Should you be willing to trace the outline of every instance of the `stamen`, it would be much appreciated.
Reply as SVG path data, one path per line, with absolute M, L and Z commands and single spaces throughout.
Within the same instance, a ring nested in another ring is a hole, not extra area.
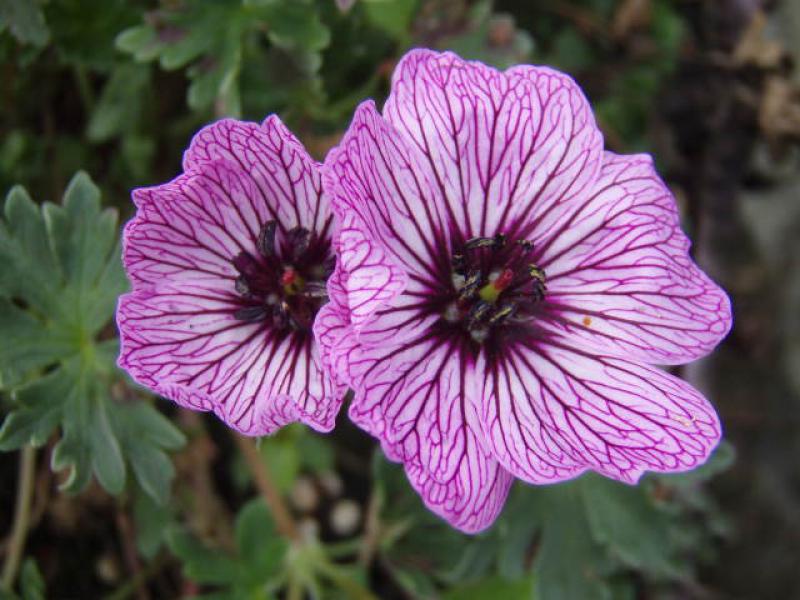
M 481 328 L 479 329 L 470 329 L 470 336 L 473 340 L 479 344 L 481 344 L 488 338 L 489 334 L 489 328 Z
M 506 235 L 499 233 L 492 237 L 476 237 L 466 241 L 464 245 L 465 250 L 472 250 L 480 248 L 500 248 L 504 246 L 506 241 Z
M 452 323 L 458 322 L 461 318 L 461 312 L 458 307 L 456 303 L 450 303 L 446 308 L 443 314 L 444 319 L 449 322 Z
M 505 322 L 510 318 L 511 318 L 516 311 L 517 306 L 514 304 L 505 304 L 501 306 L 493 313 L 488 322 L 489 326 L 499 325 Z
M 454 327 L 461 326 L 474 342 L 481 344 L 487 340 L 496 328 L 512 323 L 525 323 L 536 317 L 536 305 L 545 298 L 546 286 L 545 272 L 532 262 L 533 242 L 525 239 L 509 240 L 504 234 L 499 233 L 491 237 L 475 237 L 464 242 L 461 251 L 453 254 L 451 261 L 452 271 L 451 275 L 452 293 L 442 312 L 442 320 Z
M 492 310 L 492 305 L 486 302 L 478 301 L 468 313 L 468 321 L 469 327 L 474 327 L 484 319 Z
M 459 298 L 459 302 L 464 302 L 474 296 L 481 282 L 481 275 L 480 271 L 476 270 L 470 273 L 460 291 Z
M 521 239 L 516 242 L 519 246 L 521 246 L 524 252 L 530 252 L 534 247 L 534 243 L 529 240 L 525 239 Z
M 451 281 L 455 290 L 460 291 L 464 286 L 466 282 L 466 278 L 463 274 L 455 273 L 451 276 Z
M 274 257 L 275 253 L 275 244 L 277 224 L 275 220 L 265 222 L 259 233 L 257 244 L 257 248 L 260 254 L 266 258 Z
M 234 279 L 233 287 L 243 301 L 233 313 L 235 319 L 248 322 L 254 322 L 270 319 L 276 329 L 290 328 L 306 331 L 310 329 L 315 314 L 328 297 L 325 282 L 335 266 L 335 258 L 330 255 L 326 246 L 312 236 L 309 230 L 302 227 L 293 228 L 277 239 L 278 223 L 272 219 L 262 225 L 255 243 L 255 252 L 242 251 L 233 258 L 232 263 L 238 274 Z
M 250 288 L 246 278 L 241 274 L 235 281 L 234 287 L 237 293 L 243 296 L 246 296 L 250 294 Z
M 257 276 L 260 269 L 258 261 L 247 252 L 240 252 L 233 260 L 233 265 L 241 275 L 249 279 Z
M 238 309 L 234 313 L 234 318 L 241 321 L 252 322 L 257 322 L 263 320 L 267 314 L 263 306 L 252 306 Z
M 322 282 L 313 281 L 305 283 L 303 291 L 303 295 L 310 298 L 327 298 L 327 291 L 326 284 Z
M 291 257 L 292 261 L 297 262 L 307 250 L 310 242 L 310 231 L 302 227 L 296 227 L 288 231 L 287 235 L 287 239 L 292 255 Z
M 466 263 L 465 258 L 463 254 L 454 254 L 451 262 L 453 271 L 457 274 L 462 276 L 466 276 Z
M 509 269 L 504 269 L 486 285 L 479 290 L 479 295 L 483 301 L 490 303 L 495 303 L 503 291 L 510 285 L 514 278 L 514 273 Z
M 543 285 L 545 284 L 546 276 L 545 271 L 533 264 L 528 264 L 528 272 L 531 278 L 539 282 Z

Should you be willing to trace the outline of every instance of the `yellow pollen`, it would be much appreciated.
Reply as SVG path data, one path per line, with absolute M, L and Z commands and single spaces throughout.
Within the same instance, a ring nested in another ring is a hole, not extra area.
M 592 323 L 592 319 L 588 316 L 584 316 L 582 320 L 583 325 L 587 327 L 589 327 Z

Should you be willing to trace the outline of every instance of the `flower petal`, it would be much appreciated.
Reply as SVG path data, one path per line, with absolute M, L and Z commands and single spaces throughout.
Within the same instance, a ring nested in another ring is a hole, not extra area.
M 448 233 L 444 217 L 440 212 L 443 202 L 434 183 L 426 175 L 427 169 L 415 148 L 408 146 L 401 137 L 377 112 L 372 102 L 368 101 L 359 106 L 348 131 L 337 148 L 330 152 L 323 168 L 323 183 L 342 222 L 338 238 L 344 268 L 347 274 L 344 284 L 349 294 L 354 326 L 358 328 L 379 307 L 385 304 L 406 287 L 409 278 L 419 284 L 432 285 L 436 274 L 450 269 L 446 258 L 449 254 Z
M 502 356 L 484 366 L 486 374 L 483 390 L 483 419 L 495 457 L 513 474 L 531 483 L 546 483 L 571 478 L 587 468 L 626 483 L 636 483 L 645 471 L 676 472 L 689 470 L 703 464 L 719 441 L 721 430 L 717 415 L 706 399 L 688 384 L 656 368 L 606 356 L 594 356 L 565 342 L 552 338 L 534 343 L 520 343 L 506 349 Z
M 381 440 L 384 451 L 390 459 L 403 463 L 410 481 L 430 509 L 464 532 L 475 532 L 489 527 L 503 506 L 512 478 L 501 468 L 484 446 L 474 398 L 469 397 L 478 384 L 472 380 L 470 367 L 461 361 L 457 349 L 432 339 L 368 347 L 361 344 L 357 363 L 350 365 L 355 396 L 350 408 L 350 417 L 358 425 Z
M 344 282 L 346 275 L 339 260 L 334 271 L 328 280 L 327 285 L 329 300 L 320 310 L 315 320 L 314 327 L 314 333 L 319 349 L 321 361 L 326 371 L 330 373 L 344 386 L 350 386 L 350 364 L 355 364 L 358 360 L 358 348 L 353 330 L 350 310 L 347 305 L 348 300 Z
M 601 166 L 603 141 L 586 98 L 572 79 L 565 75 L 544 67 L 517 67 L 500 72 L 479 62 L 464 61 L 452 53 L 438 53 L 427 50 L 414 50 L 405 55 L 395 70 L 391 94 L 383 111 L 386 117 L 426 159 L 435 181 L 447 203 L 446 209 L 452 226 L 465 238 L 502 233 L 525 237 L 535 233 L 534 224 L 555 207 L 589 188 Z
M 356 214 L 348 212 L 341 217 L 339 231 L 336 238 L 339 249 L 337 264 L 342 273 L 340 283 L 346 291 L 346 302 L 350 312 L 350 320 L 357 331 L 374 313 L 380 307 L 388 303 L 406 288 L 409 276 L 388 255 L 381 242 L 373 239 L 365 232 L 366 228 Z
M 326 244 L 332 236 L 332 212 L 322 193 L 319 167 L 278 119 L 272 116 L 261 125 L 230 120 L 220 121 L 198 132 L 184 158 L 185 173 L 165 185 L 133 191 L 138 213 L 125 229 L 123 259 L 135 291 L 119 299 L 118 318 L 122 348 L 119 363 L 141 384 L 185 406 L 214 411 L 232 427 L 254 436 L 269 433 L 289 421 L 300 420 L 319 430 L 330 431 L 341 404 L 342 390 L 324 370 L 311 333 L 273 331 L 267 322 L 247 323 L 233 317 L 238 308 L 233 261 L 242 251 L 258 256 L 258 235 L 265 222 L 277 219 L 284 230 L 299 226 L 311 230 Z
M 222 161 L 248 178 L 255 193 L 249 202 L 239 206 L 245 219 L 251 221 L 254 212 L 263 220 L 266 213 L 287 230 L 299 225 L 319 234 L 329 234 L 331 211 L 328 202 L 323 199 L 319 166 L 308 154 L 303 146 L 275 115 L 271 115 L 261 124 L 230 119 L 224 119 L 206 127 L 196 134 L 184 156 L 184 172 L 205 172 L 208 166 Z
M 731 312 L 728 296 L 696 266 L 688 254 L 690 242 L 681 230 L 675 199 L 655 172 L 649 155 L 621 156 L 608 153 L 594 193 L 583 200 L 569 216 L 551 228 L 539 247 L 540 257 L 539 266 L 546 270 L 548 282 L 547 313 L 545 327 L 578 340 L 581 346 L 597 352 L 659 364 L 681 364 L 708 354 L 730 330 Z
M 311 335 L 283 334 L 266 329 L 263 322 L 249 323 L 234 319 L 230 303 L 189 282 L 174 284 L 165 281 L 156 291 L 140 290 L 121 296 L 117 314 L 119 328 L 122 332 L 119 364 L 139 383 L 187 407 L 202 410 L 212 410 L 230 426 L 249 435 L 264 435 L 293 420 L 301 420 L 322 432 L 332 429 L 341 401 L 338 388 L 321 368 L 319 355 Z
M 128 274 L 135 288 L 153 286 L 166 279 L 179 280 L 190 278 L 220 282 L 231 281 L 231 291 L 236 274 L 231 261 L 241 251 L 254 249 L 257 229 L 242 217 L 235 207 L 243 205 L 253 192 L 246 179 L 226 165 L 219 163 L 207 166 L 202 175 L 182 176 L 162 186 L 135 190 L 133 196 L 137 206 L 137 215 L 125 226 L 123 253 L 123 260 Z M 257 222 L 260 217 L 251 215 L 251 220 Z

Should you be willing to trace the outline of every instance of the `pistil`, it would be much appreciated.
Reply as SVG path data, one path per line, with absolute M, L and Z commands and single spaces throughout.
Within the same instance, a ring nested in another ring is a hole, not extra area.
M 242 306 L 233 313 L 234 319 L 253 322 L 271 319 L 273 327 L 279 330 L 288 328 L 305 331 L 310 328 L 315 314 L 327 298 L 325 282 L 333 267 L 333 260 L 327 246 L 321 246 L 316 238 L 305 228 L 297 227 L 284 232 L 278 242 L 279 227 L 275 221 L 267 221 L 260 230 L 256 245 L 258 256 L 242 251 L 232 261 L 239 274 L 234 283 L 234 289 L 241 298 Z
M 460 252 L 454 253 L 452 260 L 452 283 L 455 296 L 453 301 L 447 303 L 442 314 L 443 320 L 451 326 L 462 326 L 474 342 L 482 345 L 493 332 L 510 322 L 524 322 L 534 317 L 534 306 L 544 299 L 546 288 L 545 272 L 529 259 L 533 249 L 533 243 L 528 240 L 515 240 L 512 245 L 504 234 L 498 234 L 492 237 L 473 238 L 465 242 Z
M 489 283 L 482 287 L 479 292 L 481 299 L 488 303 L 495 304 L 503 291 L 508 288 L 514 278 L 514 272 L 510 269 L 505 269 L 495 276 L 490 278 Z

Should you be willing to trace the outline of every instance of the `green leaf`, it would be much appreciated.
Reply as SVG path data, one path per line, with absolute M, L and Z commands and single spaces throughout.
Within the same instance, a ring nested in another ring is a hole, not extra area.
M 361 0 L 368 19 L 372 25 L 384 31 L 397 41 L 404 42 L 408 37 L 411 23 L 416 14 L 419 4 L 419 0 Z
M 274 477 L 277 487 L 284 493 L 289 491 L 300 471 L 301 461 L 301 455 L 297 446 L 294 442 L 294 436 L 280 432 L 278 435 L 261 439 L 259 445 L 259 451 L 262 458 L 267 464 Z
M 45 581 L 41 573 L 35 560 L 31 558 L 27 558 L 23 563 L 20 575 L 20 593 L 22 600 L 44 600 L 45 596 Z
M 575 73 L 590 68 L 596 59 L 597 53 L 584 36 L 573 28 L 564 28 L 557 36 L 550 51 L 548 62 L 569 73 Z
M 236 554 L 230 554 L 211 548 L 183 530 L 174 528 L 169 531 L 167 538 L 170 549 L 181 559 L 186 576 L 198 583 L 219 586 L 217 597 L 238 598 L 270 598 L 266 591 L 279 577 L 285 565 L 288 544 L 277 532 L 268 510 L 260 497 L 249 502 L 240 511 L 235 522 Z
M 183 562 L 183 569 L 186 576 L 197 583 L 206 584 L 229 584 L 237 580 L 239 572 L 236 560 L 216 550 L 210 549 L 186 531 L 174 527 L 168 533 L 167 539 L 170 550 Z
M 0 0 L 0 32 L 8 26 L 11 33 L 19 42 L 36 46 L 43 46 L 48 42 L 50 33 L 38 1 L 34 0 Z
M 128 287 L 120 261 L 116 211 L 100 209 L 100 192 L 87 175 L 79 172 L 71 181 L 60 206 L 48 203 L 38 208 L 23 189 L 15 187 L 6 198 L 0 232 L 0 338 L 13 341 L 0 349 L 0 389 L 11 390 L 12 408 L 0 428 L 0 450 L 11 450 L 28 443 L 41 446 L 58 428 L 62 434 L 52 453 L 51 468 L 69 472 L 61 488 L 74 492 L 81 490 L 94 474 L 103 487 L 114 495 L 124 490 L 129 464 L 141 487 L 160 503 L 166 501 L 174 471 L 165 451 L 182 445 L 184 436 L 146 402 L 114 400 L 125 393 L 124 375 L 114 366 L 118 350 L 116 339 L 99 342 L 98 338 L 111 321 L 119 294 Z
M 158 59 L 161 67 L 166 70 L 185 68 L 192 82 L 187 93 L 187 100 L 190 107 L 196 110 L 206 109 L 216 102 L 220 104 L 218 112 L 237 117 L 241 110 L 239 104 L 239 72 L 241 67 L 242 41 L 246 31 L 262 23 L 263 11 L 245 9 L 240 0 L 199 0 L 185 6 L 165 7 L 147 24 L 130 28 L 117 35 L 116 45 L 120 50 L 132 54 L 137 61 L 144 62 Z
M 278 47 L 289 50 L 303 50 L 309 52 L 317 52 L 327 47 L 330 42 L 330 32 L 320 19 L 313 5 L 307 4 L 300 1 L 293 2 L 281 2 L 273 4 L 266 13 L 266 17 L 268 24 L 268 38 Z
M 532 583 L 531 579 L 511 581 L 496 576 L 483 579 L 477 583 L 454 587 L 442 596 L 443 600 L 529 600 L 532 596 Z
M 169 507 L 160 505 L 154 501 L 150 494 L 144 492 L 140 487 L 136 485 L 134 494 L 133 509 L 133 514 L 136 526 L 136 544 L 141 555 L 148 559 L 152 559 L 166 541 L 166 537 L 172 520 L 172 515 Z
M 131 55 L 132 54 L 137 62 L 146 62 L 156 59 L 162 47 L 156 32 L 152 27 L 145 25 L 130 27 L 117 35 L 115 42 L 116 48 Z
M 238 515 L 235 526 L 235 532 L 238 552 L 246 568 L 247 577 L 255 586 L 278 574 L 288 548 L 287 544 L 277 531 L 270 514 L 264 502 L 260 497 L 246 504 Z
M 592 538 L 578 482 L 536 488 L 536 495 L 530 511 L 543 521 L 542 538 L 534 568 L 534 590 L 537 598 L 589 598 L 604 600 L 612 598 L 612 591 L 605 578 L 608 568 L 608 562 L 601 548 Z
M 493 14 L 492 9 L 492 1 L 484 0 L 473 5 L 469 12 L 468 23 L 464 30 L 454 35 L 445 37 L 437 42 L 437 47 L 454 51 L 465 58 L 476 59 L 499 68 L 504 69 L 516 64 L 531 62 L 530 55 L 534 45 L 531 36 L 525 31 L 516 27 L 514 18 L 507 14 Z M 493 38 L 492 31 L 506 30 L 502 42 Z
M 134 63 L 123 63 L 116 66 L 105 86 L 91 116 L 87 129 L 87 138 L 93 142 L 104 142 L 122 134 L 133 130 L 137 126 L 142 108 L 142 92 L 148 87 L 150 80 L 148 68 Z
M 478 538 L 464 535 L 425 508 L 420 498 L 411 488 L 401 466 L 389 462 L 377 451 L 373 463 L 373 477 L 382 506 L 381 517 L 383 530 L 395 533 L 384 537 L 382 549 L 383 559 L 397 581 L 411 596 L 424 598 L 435 597 L 436 586 L 438 582 L 448 583 L 463 576 L 466 570 L 470 580 L 480 576 L 481 571 L 464 567 L 474 559 L 472 548 Z
M 663 576 L 676 575 L 680 570 L 674 559 L 670 536 L 670 523 L 667 514 L 657 508 L 643 486 L 633 487 L 591 474 L 581 478 L 581 490 L 593 539 L 606 547 L 625 564 L 630 567 Z
M 91 4 L 89 8 L 84 0 L 60 0 L 46 3 L 45 8 L 46 17 L 51 30 L 54 46 L 62 59 L 72 65 L 104 71 L 110 70 L 114 66 L 115 56 L 111 50 L 116 35 L 122 30 L 134 24 L 141 15 L 141 9 L 128 0 L 105 0 Z

